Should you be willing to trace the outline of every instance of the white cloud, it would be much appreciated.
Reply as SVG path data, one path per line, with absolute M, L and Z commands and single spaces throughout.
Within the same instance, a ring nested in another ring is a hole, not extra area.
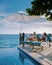
M 44 33 L 42 32 L 52 33 L 51 29 L 52 31 L 52 22 L 49 22 L 43 18 L 38 19 L 40 18 L 33 20 L 35 21 L 24 23 L 25 22 L 22 23 L 18 22 L 13 19 L 12 20 L 12 21 L 9 20 L 8 22 L 8 16 L 7 18 L 6 18 L 2 20 L 0 20 L 0 34 L 16 34 L 21 32 L 30 33 L 34 32 L 34 31 L 38 33 Z M 12 17 L 9 17 L 10 20 L 11 18 Z
M 32 32 L 31 33 L 35 31 L 35 32 L 40 33 L 47 32 L 48 33 L 52 33 L 52 29 L 51 31 L 52 27 L 52 23 L 50 22 L 48 22 L 44 23 L 46 22 L 42 23 L 34 23 L 36 22 L 32 23 L 30 25 L 30 23 L 22 26 L 23 29 L 21 29 L 25 32 L 30 32 L 28 33 Z
M 27 24 L 23 23 L 16 23 L 18 22 L 12 23 L 7 23 L 9 22 L 5 23 L 1 23 L 4 25 L 0 26 L 0 35 L 1 33 L 4 34 L 8 34 L 6 33 L 11 34 L 16 34 L 21 32 L 30 33 L 34 32 L 34 31 L 38 33 L 44 33 L 42 32 L 52 33 L 51 28 L 52 30 L 52 25 L 51 27 L 52 23 L 25 23 Z M 22 25 L 22 26 L 21 27 L 21 25 Z
M 0 11 L 0 20 L 2 20 L 2 19 L 11 15 L 10 13 L 1 13 Z

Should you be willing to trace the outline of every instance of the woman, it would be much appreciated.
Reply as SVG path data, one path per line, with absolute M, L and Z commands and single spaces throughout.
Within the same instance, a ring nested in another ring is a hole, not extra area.
M 36 32 L 32 32 L 34 33 L 30 35 L 27 40 L 32 41 L 37 41 L 37 37 Z
M 42 41 L 45 42 L 47 41 L 47 34 L 45 32 L 42 37 Z

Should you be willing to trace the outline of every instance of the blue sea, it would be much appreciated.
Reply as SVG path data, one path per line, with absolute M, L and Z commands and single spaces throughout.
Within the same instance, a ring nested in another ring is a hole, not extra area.
M 34 64 L 27 58 L 25 56 L 21 55 L 20 56 L 20 51 L 18 50 L 19 40 L 19 35 L 15 34 L 0 34 L 0 65 L 30 65 L 28 64 L 32 65 L 38 65 L 36 63 Z

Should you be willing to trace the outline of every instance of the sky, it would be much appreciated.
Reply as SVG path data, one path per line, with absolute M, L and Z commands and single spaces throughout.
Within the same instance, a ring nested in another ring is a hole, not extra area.
M 31 33 L 35 31 L 35 32 L 40 33 L 47 32 L 48 33 L 52 33 L 52 31 L 49 29 L 52 29 L 52 23 L 47 22 L 47 20 L 43 19 L 39 19 L 34 21 L 44 21 L 44 23 L 40 24 L 42 23 L 34 23 L 36 22 L 30 23 L 25 23 L 27 24 L 23 23 L 22 26 L 23 24 L 22 29 L 23 27 L 22 31 L 21 31 L 20 27 L 21 29 L 21 23 L 18 23 L 14 21 L 15 22 L 12 22 L 5 20 L 2 21 L 1 19 L 6 18 L 7 20 L 8 15 L 10 20 L 10 16 L 16 13 L 21 11 L 22 12 L 26 12 L 26 9 L 30 7 L 31 7 L 31 1 L 33 0 L 0 0 L 0 34 L 18 34 L 19 33 L 23 31 L 23 32 L 30 33 L 31 31 Z M 46 20 L 46 24 L 45 22 Z
M 5 13 L 3 14 L 8 13 L 15 13 L 19 11 L 26 11 L 26 7 L 27 8 L 31 7 L 31 1 L 33 0 L 0 0 L 0 13 Z
M 32 0 L 0 0 L 0 19 L 4 18 L 12 14 L 16 13 L 20 11 L 24 11 L 25 12 L 27 10 L 25 9 L 31 7 L 31 4 L 30 4 Z M 8 23 L 4 23 L 0 21 L 0 34 L 3 34 L 8 33 L 8 34 L 12 33 L 11 30 L 15 31 L 11 28 L 12 29 L 8 31 L 8 29 L 6 29 Z M 13 24 L 11 26 L 15 27 L 13 25 Z M 4 27 L 4 25 L 5 25 L 5 26 Z M 10 26 L 9 25 L 9 27 L 10 27 Z M 16 29 L 15 30 L 16 32 Z

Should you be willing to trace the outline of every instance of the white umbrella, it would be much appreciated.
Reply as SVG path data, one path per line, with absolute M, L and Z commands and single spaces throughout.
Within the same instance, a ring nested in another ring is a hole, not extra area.
M 4 22 L 6 26 L 7 21 L 8 23 L 14 23 L 17 22 L 18 24 L 20 24 L 20 32 L 24 32 L 22 31 L 22 28 L 24 28 L 24 25 L 26 26 L 25 24 L 28 24 L 28 23 L 32 22 L 37 19 L 40 18 L 39 16 L 30 16 L 28 14 L 23 12 L 23 13 L 22 12 L 18 12 L 18 13 L 11 15 L 3 19 L 1 21 Z M 25 23 L 25 24 L 24 23 Z
M 17 29 L 18 33 L 21 32 L 25 32 L 30 33 L 34 32 L 34 31 L 38 33 L 47 32 L 49 33 L 50 31 L 52 34 L 52 31 L 49 29 L 52 29 L 52 23 L 47 21 L 45 18 L 41 18 L 40 16 L 29 16 L 28 14 L 24 13 L 18 13 L 14 14 L 3 19 L 0 21 L 4 23 L 4 27 L 5 25 L 6 26 L 6 24 L 9 29 L 12 28 L 13 30 L 15 26 L 15 32 Z M 8 25 L 9 24 L 9 27 Z M 6 28 L 6 27 L 5 27 L 5 28 Z

